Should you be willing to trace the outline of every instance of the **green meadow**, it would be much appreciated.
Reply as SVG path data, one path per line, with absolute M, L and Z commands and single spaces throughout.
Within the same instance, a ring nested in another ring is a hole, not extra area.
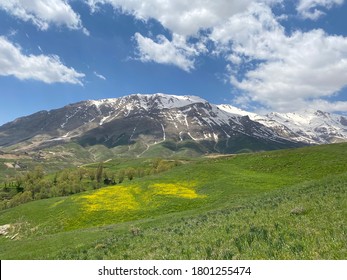
M 0 236 L 0 259 L 7 259 L 347 259 L 347 144 L 334 144 L 277 151 L 191 159 L 176 159 L 174 164 L 160 172 L 147 172 L 145 176 L 139 176 L 97 189 L 89 189 L 75 194 L 36 200 L 0 211 L 0 225 L 10 225 L 7 235 Z M 135 159 L 116 159 L 104 163 L 104 168 L 109 174 L 122 168 L 146 168 L 154 159 L 139 158 Z M 97 165 L 86 165 L 87 169 L 97 168 Z M 52 178 L 52 174 L 46 174 L 47 180 Z

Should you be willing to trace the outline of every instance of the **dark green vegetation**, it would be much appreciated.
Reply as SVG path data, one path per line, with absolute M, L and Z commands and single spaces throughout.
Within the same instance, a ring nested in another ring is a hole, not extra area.
M 158 173 L 163 172 L 181 164 L 183 161 L 173 160 L 164 160 L 158 159 L 138 160 L 121 159 L 103 163 L 93 164 L 81 166 L 77 168 L 70 168 L 55 172 L 47 176 L 44 175 L 44 169 L 42 165 L 38 165 L 34 166 L 32 171 L 12 173 L 12 176 L 8 176 L 4 181 L 0 190 L 0 210 L 13 207 L 30 201 L 49 198 L 53 197 L 66 196 L 94 189 L 98 189 L 106 186 L 119 184 L 126 180 L 131 180 Z
M 10 224 L 7 235 L 0 237 L 0 259 L 217 259 L 346 259 L 347 221 L 347 144 L 329 145 L 223 157 L 178 161 L 162 172 L 147 172 L 145 176 L 135 176 L 115 185 L 89 190 L 73 195 L 32 201 L 0 212 L 0 225 Z M 153 168 L 155 161 L 147 159 L 116 161 L 104 163 L 103 168 L 109 173 L 131 168 L 135 170 Z M 83 167 L 97 173 L 99 166 L 95 165 Z M 42 176 L 48 180 L 53 174 Z

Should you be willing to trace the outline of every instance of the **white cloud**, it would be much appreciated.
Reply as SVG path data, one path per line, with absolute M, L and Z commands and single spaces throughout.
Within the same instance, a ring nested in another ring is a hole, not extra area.
M 107 80 L 106 77 L 100 74 L 95 71 L 94 70 L 94 75 L 100 79 L 105 80 Z
M 207 0 L 177 0 L 173 1 L 151 0 L 144 1 L 138 0 L 88 0 L 89 5 L 94 9 L 99 6 L 97 5 L 109 3 L 116 9 L 121 9 L 125 12 L 132 14 L 138 19 L 147 20 L 152 17 L 157 20 L 165 27 L 169 29 L 173 32 L 182 35 L 194 35 L 201 29 L 210 28 L 226 20 L 232 15 L 243 11 L 253 0 L 234 1 L 226 0 L 213 1 Z M 265 1 L 266 2 L 274 2 L 272 1 Z
M 155 63 L 174 65 L 188 72 L 194 69 L 194 56 L 198 55 L 197 50 L 193 47 L 187 45 L 184 39 L 180 36 L 176 34 L 173 35 L 173 39 L 174 40 L 170 41 L 165 37 L 161 35 L 157 36 L 157 41 L 156 42 L 149 38 L 144 37 L 140 34 L 136 33 L 134 37 L 137 43 L 138 55 L 138 59 L 144 62 L 157 62 Z
M 40 29 L 43 30 L 47 30 L 52 23 L 58 26 L 66 26 L 70 29 L 81 29 L 87 36 L 89 33 L 83 26 L 79 15 L 75 13 L 69 4 L 64 0 L 52 0 L 48 1 L 42 0 L 0 0 L 0 9 L 4 10 L 11 15 L 20 19 L 24 21 L 30 21 Z
M 330 102 L 325 100 L 319 99 L 318 99 L 308 103 L 306 108 L 328 112 L 347 112 L 347 103 L 346 101 L 342 101 Z
M 240 102 L 251 104 L 257 103 L 266 108 L 279 111 L 290 111 L 306 107 L 312 104 L 331 110 L 344 107 L 345 103 L 333 103 L 326 101 L 330 97 L 337 96 L 339 91 L 347 85 L 347 38 L 342 36 L 332 36 L 321 30 L 313 30 L 305 32 L 299 30 L 289 35 L 280 23 L 284 16 L 276 17 L 272 11 L 272 5 L 278 4 L 287 5 L 284 0 L 252 0 L 238 1 L 222 0 L 218 1 L 200 0 L 181 0 L 173 1 L 151 0 L 146 1 L 134 0 L 88 0 L 90 6 L 95 9 L 107 3 L 122 12 L 134 15 L 137 19 L 146 20 L 153 18 L 157 20 L 172 33 L 173 38 L 171 41 L 162 35 L 152 39 L 136 33 L 134 37 L 137 43 L 138 59 L 144 62 L 152 62 L 174 65 L 188 72 L 195 69 L 195 59 L 202 54 L 214 55 L 218 54 L 225 59 L 231 83 L 237 92 L 242 92 L 234 99 Z M 316 19 L 323 13 L 323 9 L 329 9 L 336 5 L 343 4 L 344 0 L 297 0 L 295 4 L 299 14 L 306 18 Z M 206 48 L 206 41 L 213 41 L 212 48 L 209 53 Z M 192 38 L 199 43 L 190 44 Z M 202 35 L 198 32 L 202 30 L 208 31 Z
M 198 31 L 210 29 L 226 21 L 229 17 L 245 10 L 249 4 L 257 0 L 232 1 L 228 0 L 213 1 L 207 0 L 193 0 L 189 1 L 183 0 L 170 1 L 154 0 L 143 1 L 137 0 L 88 0 L 89 5 L 93 11 L 97 11 L 102 4 L 110 4 L 116 9 L 134 16 L 138 19 L 146 21 L 151 18 L 158 20 L 162 25 L 173 33 L 173 40 L 170 41 L 162 35 L 158 36 L 155 40 L 136 34 L 134 37 L 137 43 L 137 47 L 140 60 L 144 62 L 152 62 L 175 65 L 180 68 L 188 72 L 194 69 L 194 57 L 207 51 L 202 36 L 200 42 L 193 45 L 188 43 L 190 37 L 198 37 Z M 281 2 L 281 0 L 261 0 L 260 2 L 272 3 Z
M 4 37 L 0 35 L 0 75 L 5 76 L 14 76 L 21 80 L 32 79 L 42 81 L 46 83 L 69 83 L 82 85 L 81 79 L 86 75 L 76 72 L 73 68 L 69 68 L 62 64 L 58 56 L 32 55 L 24 55 L 19 46 L 15 45 Z
M 245 93 L 248 98 L 236 98 L 240 100 L 257 102 L 271 109 L 281 111 L 293 110 L 306 107 L 314 100 L 333 96 L 347 85 L 347 38 L 340 36 L 331 36 L 320 30 L 314 30 L 305 33 L 298 31 L 289 36 L 285 33 L 284 29 L 276 20 L 269 7 L 257 4 L 251 6 L 247 12 L 233 16 L 228 22 L 214 30 L 211 37 L 232 64 L 228 67 L 230 75 L 230 82 Z
M 310 19 L 312 20 L 316 20 L 320 17 L 325 14 L 320 8 L 325 7 L 323 8 L 329 9 L 336 5 L 342 5 L 344 2 L 344 0 L 299 0 L 299 2 L 296 9 L 297 9 L 298 13 L 304 18 Z
M 230 17 L 227 21 L 220 25 L 215 27 L 210 35 L 210 39 L 214 41 L 217 46 L 216 51 L 225 52 L 232 51 L 234 52 L 234 56 L 239 55 L 260 59 L 269 59 L 276 56 L 276 51 L 277 45 L 283 42 L 278 42 L 278 38 L 283 34 L 283 27 L 276 21 L 269 6 L 257 4 L 253 4 L 244 12 Z
M 111 4 L 114 8 L 133 15 L 138 19 L 146 21 L 151 18 L 158 20 L 164 27 L 169 29 L 173 34 L 173 38 L 171 42 L 161 34 L 155 40 L 145 37 L 138 33 L 134 37 L 137 44 L 138 58 L 143 62 L 154 62 L 162 64 L 174 65 L 188 72 L 194 69 L 194 58 L 200 54 L 207 51 L 203 40 L 193 45 L 188 43 L 189 36 L 196 36 L 201 29 L 208 29 L 226 20 L 229 16 L 244 10 L 252 0 L 238 1 L 223 0 L 219 1 L 199 0 L 193 0 L 189 1 L 183 0 L 170 1 L 152 0 L 145 1 L 135 0 L 89 0 L 88 2 L 93 10 L 97 10 L 101 4 Z

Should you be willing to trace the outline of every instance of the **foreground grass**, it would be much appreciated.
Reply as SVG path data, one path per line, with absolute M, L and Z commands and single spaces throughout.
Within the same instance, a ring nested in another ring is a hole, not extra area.
M 344 174 L 279 190 L 269 194 L 264 194 L 250 200 L 239 201 L 239 205 L 218 210 L 206 212 L 202 214 L 191 212 L 184 215 L 176 214 L 170 214 L 154 220 L 146 220 L 103 227 L 38 236 L 11 242 L 1 241 L 0 258 L 33 259 L 39 258 L 48 259 L 346 259 L 347 255 L 346 241 L 347 237 L 346 221 L 347 198 L 347 174 Z
M 47 199 L 26 204 L 0 212 L 0 224 L 10 223 L 17 225 L 13 232 L 20 234 L 12 240 L 0 237 L 0 259 L 210 259 L 343 259 L 347 258 L 346 247 L 346 187 L 347 181 L 346 144 L 335 145 L 221 158 L 196 161 L 175 168 L 167 172 L 132 181 L 124 184 L 63 198 Z
M 62 250 L 56 257 L 72 259 L 106 259 L 346 259 L 347 255 L 346 242 L 347 238 L 346 219 L 347 199 L 347 174 L 311 183 L 303 184 L 249 201 L 245 201 L 237 207 L 226 208 L 218 211 L 210 211 L 201 215 L 181 218 L 172 223 L 150 228 L 130 228 L 128 232 L 121 234 L 117 233 L 97 240 L 90 246 L 84 246 L 77 250 Z

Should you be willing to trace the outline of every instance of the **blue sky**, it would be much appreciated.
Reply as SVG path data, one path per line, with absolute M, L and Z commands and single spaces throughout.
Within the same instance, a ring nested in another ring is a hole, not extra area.
M 288 112 L 310 108 L 342 113 L 347 113 L 347 0 L 247 0 L 239 1 L 221 0 L 217 1 L 205 0 L 147 1 L 127 0 L 31 0 L 0 0 L 0 124 L 37 111 L 58 108 L 73 102 L 90 99 L 114 98 L 134 93 L 166 93 L 180 95 L 197 95 L 215 104 L 227 103 L 251 111 L 264 113 L 271 111 Z

